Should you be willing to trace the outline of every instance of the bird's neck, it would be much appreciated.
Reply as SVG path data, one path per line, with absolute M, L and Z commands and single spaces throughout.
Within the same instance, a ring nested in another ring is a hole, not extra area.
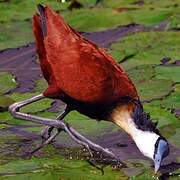
M 152 158 L 153 158 L 154 150 L 152 147 L 154 147 L 156 142 L 159 137 L 159 135 L 151 131 L 142 130 L 138 128 L 138 127 L 135 123 L 133 118 L 133 114 L 134 106 L 130 105 L 126 105 L 124 106 L 120 106 L 116 108 L 112 111 L 111 117 L 113 122 L 120 127 L 130 135 L 135 142 L 140 151 L 146 156 Z
M 132 137 L 134 137 L 138 130 L 136 125 L 133 120 L 132 115 L 133 111 L 133 107 L 129 105 L 122 105 L 117 107 L 113 110 L 111 115 L 111 119 L 114 123 L 120 127 L 125 131 Z

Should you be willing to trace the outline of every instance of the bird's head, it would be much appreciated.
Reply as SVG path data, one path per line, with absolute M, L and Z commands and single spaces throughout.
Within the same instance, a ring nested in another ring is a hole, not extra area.
M 153 160 L 155 169 L 155 174 L 158 171 L 161 165 L 162 160 L 169 154 L 169 146 L 167 140 L 154 132 L 146 131 L 137 130 L 139 131 L 135 133 L 137 134 L 135 135 L 133 135 L 132 139 L 133 138 L 138 148 L 143 154 L 144 156 L 148 157 Z
M 166 155 L 167 157 L 169 153 L 169 147 L 168 143 L 166 139 L 160 137 L 156 142 L 155 146 L 154 155 L 153 157 L 155 169 L 155 172 L 156 174 L 159 169 L 161 165 L 161 163 L 164 157 L 165 159 Z
M 132 138 L 136 144 L 138 148 L 142 153 L 144 156 L 148 157 L 154 161 L 155 171 L 156 174 L 161 165 L 162 160 L 169 154 L 169 146 L 167 140 L 163 137 L 160 134 L 157 128 L 156 127 L 157 123 L 153 123 L 150 119 L 150 115 L 144 112 L 141 104 L 137 104 L 135 105 L 130 103 L 124 104 L 124 102 L 122 106 L 122 104 L 115 109 L 114 110 L 112 114 L 112 118 L 114 122 L 128 133 Z

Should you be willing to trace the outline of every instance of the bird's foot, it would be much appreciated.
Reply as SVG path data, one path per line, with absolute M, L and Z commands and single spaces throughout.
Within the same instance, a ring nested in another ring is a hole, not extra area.
M 52 131 L 54 128 L 55 127 L 50 126 L 46 126 L 48 127 L 44 127 L 46 128 L 42 130 L 40 134 L 42 138 L 43 139 L 48 140 L 46 139 L 50 138 Z
M 99 145 L 94 143 L 79 133 L 74 129 L 66 123 L 62 122 L 60 122 L 64 124 L 63 127 L 63 129 L 58 128 L 54 128 L 58 130 L 58 131 L 52 135 L 51 136 L 51 132 L 50 132 L 49 136 L 43 143 L 30 153 L 30 156 L 34 155 L 34 153 L 35 153 L 41 149 L 46 145 L 51 143 L 55 138 L 62 130 L 66 132 L 76 143 L 80 144 L 85 147 L 88 151 L 90 155 L 90 158 L 95 160 L 106 164 L 107 162 L 107 161 L 111 164 L 118 164 L 122 166 L 123 167 L 126 165 L 118 159 L 113 153 L 106 148 L 104 148 Z M 52 127 L 48 127 L 44 130 L 49 133 L 49 131 L 48 130 Z M 51 131 L 53 130 L 49 130 Z
M 40 145 L 32 151 L 29 153 L 29 155 L 30 157 L 34 155 L 34 154 L 45 146 L 51 143 L 57 136 L 58 134 L 59 136 L 59 134 L 62 130 L 61 129 L 57 129 L 57 130 L 54 134 L 50 136 L 41 143 L 43 144 Z M 45 128 L 52 128 L 48 126 L 48 127 Z

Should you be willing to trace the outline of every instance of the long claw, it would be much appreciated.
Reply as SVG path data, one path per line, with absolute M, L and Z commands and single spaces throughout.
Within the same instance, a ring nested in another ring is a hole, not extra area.
M 44 127 L 46 128 L 42 130 L 40 134 L 43 140 L 44 139 L 48 139 L 51 135 L 51 133 L 54 127 L 50 126 L 46 126 L 48 127 Z

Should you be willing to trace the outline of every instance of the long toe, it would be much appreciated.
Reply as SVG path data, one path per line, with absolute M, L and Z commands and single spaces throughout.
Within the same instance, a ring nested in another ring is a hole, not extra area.
M 51 135 L 51 133 L 53 129 L 53 127 L 47 126 L 48 127 L 44 127 L 46 128 L 41 131 L 41 135 L 42 139 L 48 139 Z

